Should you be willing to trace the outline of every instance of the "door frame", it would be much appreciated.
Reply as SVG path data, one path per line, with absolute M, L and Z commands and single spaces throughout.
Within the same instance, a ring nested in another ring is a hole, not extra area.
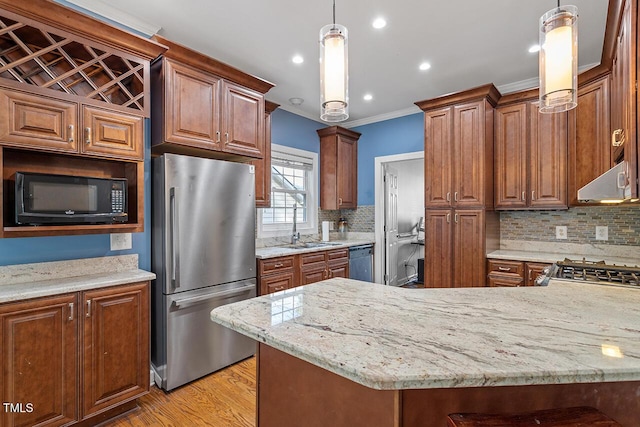
M 424 158 L 424 151 L 419 151 L 386 156 L 374 157 L 374 181 L 375 185 L 374 189 L 375 195 L 374 203 L 375 211 L 374 229 L 375 247 L 377 248 L 374 252 L 374 282 L 384 284 L 384 265 L 385 261 L 384 257 L 386 252 L 384 236 L 384 184 L 383 180 L 384 174 L 384 168 L 387 163 L 391 163 Z

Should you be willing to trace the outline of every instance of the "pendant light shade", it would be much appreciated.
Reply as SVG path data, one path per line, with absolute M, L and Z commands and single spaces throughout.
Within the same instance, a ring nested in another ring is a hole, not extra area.
M 320 31 L 320 74 L 321 120 L 328 122 L 339 122 L 348 119 L 348 37 L 346 27 L 335 23 L 335 1 L 334 4 L 334 23 L 322 27 Z
M 540 51 L 539 56 L 540 100 L 540 112 L 547 113 L 555 113 L 569 110 L 577 106 L 577 6 L 567 5 L 553 9 L 545 13 L 540 19 L 540 30 L 539 37 Z

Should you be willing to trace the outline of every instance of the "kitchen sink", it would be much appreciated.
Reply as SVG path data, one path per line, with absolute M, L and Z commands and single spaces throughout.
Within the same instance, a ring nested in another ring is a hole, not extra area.
M 299 242 L 299 243 L 287 245 L 284 247 L 296 249 L 313 248 L 340 245 L 340 243 L 324 242 Z

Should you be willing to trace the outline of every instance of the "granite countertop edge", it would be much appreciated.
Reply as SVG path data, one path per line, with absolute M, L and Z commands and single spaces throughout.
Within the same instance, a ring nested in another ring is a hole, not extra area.
M 63 278 L 4 285 L 0 287 L 0 303 L 12 302 L 76 292 L 96 289 L 126 284 L 143 281 L 149 281 L 156 278 L 156 274 L 140 269 L 129 270 L 112 273 L 104 273 L 78 276 Z
M 639 260 L 632 258 L 628 258 L 613 256 L 608 256 L 584 254 L 548 252 L 530 251 L 522 251 L 502 249 L 487 253 L 486 258 L 490 259 L 511 260 L 529 262 L 553 263 L 564 260 L 566 258 L 573 260 L 582 260 L 583 258 L 587 261 L 597 262 L 598 261 L 604 261 L 609 264 L 637 265 Z
M 356 240 L 337 240 L 326 242 L 312 242 L 315 243 L 329 243 L 322 246 L 307 248 L 290 248 L 286 246 L 271 246 L 259 248 L 256 248 L 256 259 L 266 259 L 303 253 L 310 253 L 314 252 L 345 248 L 356 246 L 371 244 L 371 245 L 375 244 L 375 240 L 371 239 L 358 239 Z

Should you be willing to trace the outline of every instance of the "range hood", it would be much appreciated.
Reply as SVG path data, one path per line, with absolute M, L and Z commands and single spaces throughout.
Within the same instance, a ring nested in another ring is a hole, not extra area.
M 627 161 L 623 161 L 578 190 L 577 197 L 579 201 L 584 202 L 616 203 L 620 203 L 631 199 L 631 190 L 628 178 L 628 165 Z

